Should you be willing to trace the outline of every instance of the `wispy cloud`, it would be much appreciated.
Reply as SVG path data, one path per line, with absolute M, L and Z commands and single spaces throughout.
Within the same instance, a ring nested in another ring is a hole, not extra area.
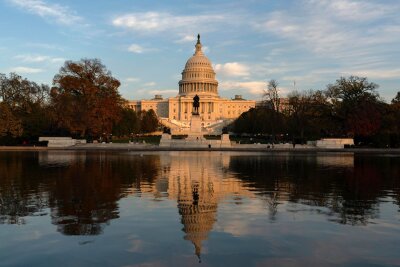
M 11 72 L 16 72 L 18 74 L 32 74 L 39 73 L 44 71 L 43 69 L 37 68 L 25 67 L 21 66 L 19 67 L 15 67 L 10 69 Z
M 345 74 L 350 75 L 355 75 L 363 77 L 367 77 L 371 79 L 396 79 L 400 78 L 400 69 L 398 68 L 396 69 L 376 70 L 377 69 L 366 70 L 346 71 L 345 70 Z
M 65 61 L 65 59 L 60 57 L 53 57 L 41 55 L 33 55 L 28 54 L 24 55 L 19 55 L 15 56 L 15 58 L 22 61 L 22 62 L 35 63 L 47 62 L 54 63 L 61 63 Z
M 116 17 L 112 20 L 112 24 L 116 27 L 149 34 L 152 33 L 167 31 L 181 32 L 180 34 L 182 37 L 182 32 L 192 33 L 194 29 L 200 30 L 203 32 L 209 31 L 214 28 L 209 26 L 215 23 L 230 21 L 223 15 L 192 15 L 194 16 L 177 15 L 164 12 L 147 12 L 145 13 L 135 13 L 127 14 Z M 189 39 L 184 36 L 180 41 L 188 41 Z
M 74 11 L 70 10 L 67 6 L 63 6 L 58 4 L 51 4 L 41 0 L 8 0 L 9 2 L 27 12 L 32 14 L 37 15 L 45 19 L 53 20 L 60 24 L 69 25 L 75 24 L 80 23 L 84 20 L 80 16 L 76 15 Z
M 176 43 L 191 43 L 195 41 L 196 39 L 197 38 L 193 35 L 184 35 L 184 36 L 177 40 Z
M 392 40 L 393 36 L 385 35 L 383 29 L 375 30 L 378 26 L 386 23 L 377 24 L 373 24 L 374 20 L 381 19 L 390 20 L 395 18 L 396 12 L 400 10 L 400 5 L 396 6 L 386 4 L 379 2 L 374 2 L 343 0 L 332 1 L 324 0 L 302 0 L 303 6 L 298 14 L 287 11 L 276 11 L 269 14 L 268 19 L 254 24 L 255 28 L 262 31 L 272 33 L 281 38 L 290 40 L 295 43 L 312 50 L 314 52 L 325 55 L 340 52 L 344 52 L 383 43 L 388 39 Z M 369 21 L 368 28 L 364 23 Z
M 309 4 L 310 4 L 329 11 L 331 15 L 339 19 L 360 22 L 368 21 L 381 18 L 389 13 L 395 12 L 392 6 L 387 5 L 383 5 L 378 2 L 372 2 L 356 0 L 337 0 L 333 1 L 329 0 L 309 0 Z
M 135 77 L 129 77 L 125 79 L 125 82 L 130 83 L 134 83 L 140 81 L 140 79 Z
M 144 84 L 144 86 L 149 87 L 155 86 L 156 84 L 156 82 L 148 82 Z

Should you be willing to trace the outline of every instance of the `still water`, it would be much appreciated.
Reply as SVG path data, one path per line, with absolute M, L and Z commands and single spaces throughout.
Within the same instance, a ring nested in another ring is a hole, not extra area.
M 400 266 L 400 155 L 311 154 L 276 154 L 221 152 L 154 152 L 150 153 L 116 152 L 0 152 L 0 266 Z

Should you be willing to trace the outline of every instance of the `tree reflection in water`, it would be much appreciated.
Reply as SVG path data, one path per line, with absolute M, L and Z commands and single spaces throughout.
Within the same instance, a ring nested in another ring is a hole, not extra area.
M 243 197 L 264 199 L 271 222 L 279 222 L 279 212 L 297 212 L 301 205 L 307 205 L 316 213 L 327 217 L 330 221 L 342 224 L 359 225 L 366 225 L 379 215 L 380 207 L 383 199 L 391 200 L 400 205 L 400 158 L 387 156 L 368 156 L 348 154 L 303 154 L 247 154 L 211 152 L 174 152 L 139 154 L 118 153 L 60 152 L 49 151 L 37 153 L 0 152 L 0 224 L 23 224 L 27 216 L 39 216 L 48 214 L 58 231 L 66 235 L 98 235 L 110 221 L 119 217 L 119 200 L 129 195 L 149 198 L 148 192 L 155 198 L 167 198 L 177 202 L 177 208 L 183 228 L 184 239 L 192 242 L 196 253 L 200 260 L 203 244 L 217 221 L 218 206 L 222 204 L 222 199 L 229 198 L 234 199 L 234 205 L 238 205 Z M 293 203 L 286 210 L 281 209 L 281 203 Z
M 316 207 L 326 207 L 330 212 L 318 211 L 320 213 L 324 213 L 333 221 L 343 224 L 358 225 L 364 225 L 379 215 L 379 208 L 380 198 L 387 197 L 388 190 L 392 192 L 393 196 L 398 203 L 400 183 L 400 159 L 396 157 L 371 157 L 360 155 L 320 155 L 316 156 L 310 155 L 283 154 L 281 155 L 252 157 L 232 156 L 230 162 L 230 170 L 238 174 L 238 177 L 260 191 L 265 197 L 267 206 L 273 221 L 278 211 L 277 207 L 280 202 L 298 203 Z
M 104 226 L 112 219 L 118 218 L 119 214 L 117 201 L 128 194 L 132 186 L 140 187 L 140 184 L 144 181 L 152 183 L 159 168 L 159 156 L 132 157 L 121 154 L 103 153 L 99 154 L 64 152 L 49 152 L 38 153 L 1 153 L 0 168 L 0 199 L 1 203 L 0 210 L 0 223 L 24 223 L 24 216 L 37 216 L 49 209 L 52 221 L 60 232 L 67 235 L 96 235 L 101 233 Z

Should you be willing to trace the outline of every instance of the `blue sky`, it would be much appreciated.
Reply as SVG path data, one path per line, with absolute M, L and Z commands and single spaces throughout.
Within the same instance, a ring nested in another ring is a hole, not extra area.
M 167 1 L 93 0 L 89 1 L 67 0 L 0 0 L 0 73 L 16 72 L 36 82 L 51 84 L 53 78 L 65 60 L 78 60 L 82 58 L 99 58 L 122 84 L 120 90 L 121 94 L 128 99 L 151 98 L 155 93 L 173 97 L 177 94 L 180 75 L 186 61 L 193 53 L 196 35 L 200 33 L 205 52 L 212 62 L 217 73 L 220 96 L 231 97 L 238 93 L 249 99 L 260 99 L 268 80 L 275 79 L 279 82 L 282 96 L 293 90 L 295 80 L 296 90 L 322 89 L 342 76 L 356 75 L 366 77 L 380 85 L 379 92 L 384 99 L 391 100 L 400 89 L 400 0 L 375 1 L 337 0 L 298 0 L 288 1 L 265 0 L 183 1 L 175 0 Z

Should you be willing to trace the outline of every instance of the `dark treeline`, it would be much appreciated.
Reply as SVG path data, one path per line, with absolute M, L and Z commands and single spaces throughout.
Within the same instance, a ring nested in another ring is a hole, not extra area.
M 341 138 L 354 138 L 356 145 L 364 145 L 378 147 L 400 147 L 400 91 L 389 104 L 382 100 L 377 92 L 378 85 L 370 82 L 365 78 L 352 76 L 348 78 L 340 78 L 333 84 L 329 84 L 325 90 L 312 90 L 300 92 L 295 91 L 289 94 L 287 99 L 284 103 L 278 93 L 278 84 L 275 80 L 271 80 L 265 93 L 264 105 L 253 109 L 241 115 L 229 128 L 234 132 L 240 134 L 254 134 L 268 136 L 271 142 L 281 141 L 303 143 L 307 140 L 313 140 L 332 137 Z
M 39 136 L 70 136 L 80 138 L 96 139 L 105 134 L 113 134 L 117 136 L 128 136 L 132 134 L 154 132 L 158 127 L 158 120 L 155 112 L 151 110 L 146 112 L 136 113 L 127 106 L 127 101 L 121 97 L 118 91 L 120 83 L 106 68 L 98 59 L 83 59 L 77 62 L 66 61 L 54 78 L 52 87 L 30 81 L 14 73 L 7 76 L 0 73 L 0 144 L 7 145 L 36 142 Z

